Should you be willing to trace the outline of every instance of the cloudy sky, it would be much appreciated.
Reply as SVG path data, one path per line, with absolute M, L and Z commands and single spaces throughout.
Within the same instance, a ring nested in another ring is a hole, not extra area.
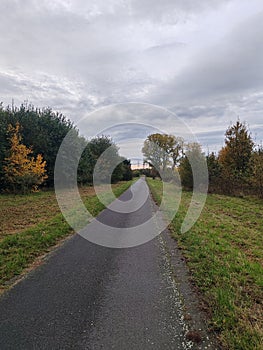
M 263 0 L 85 0 L 84 0 L 0 0 L 0 100 L 9 105 L 13 98 L 16 105 L 26 100 L 38 107 L 48 106 L 63 113 L 77 123 L 84 117 L 86 122 L 83 134 L 91 136 L 116 123 L 130 122 L 148 124 L 174 134 L 178 132 L 178 116 L 186 123 L 206 149 L 218 151 L 222 147 L 225 129 L 239 117 L 241 121 L 247 121 L 254 137 L 259 143 L 263 138 Z M 125 108 L 107 109 L 106 106 L 121 103 L 123 107 L 127 102 L 137 102 L 139 107 Z M 151 105 L 166 108 L 175 114 L 169 113 Z

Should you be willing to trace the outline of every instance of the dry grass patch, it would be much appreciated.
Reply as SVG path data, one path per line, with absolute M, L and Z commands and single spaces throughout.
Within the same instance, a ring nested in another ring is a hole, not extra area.
M 60 209 L 58 205 L 54 191 L 46 191 L 42 192 L 39 192 L 26 195 L 0 195 L 0 240 L 8 235 L 17 233 L 34 226 L 49 219 L 50 219 L 60 213 Z M 79 187 L 80 194 L 83 200 L 95 195 L 95 189 L 91 186 Z M 112 189 L 117 188 L 120 184 L 112 184 Z M 100 192 L 105 191 L 105 186 L 100 186 Z

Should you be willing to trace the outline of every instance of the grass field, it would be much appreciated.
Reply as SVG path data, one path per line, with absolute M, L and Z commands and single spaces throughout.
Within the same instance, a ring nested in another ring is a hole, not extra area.
M 56 199 L 54 191 L 48 191 L 25 195 L 0 195 L 0 220 L 1 224 L 0 231 L 0 291 L 8 288 L 13 278 L 21 274 L 27 268 L 35 262 L 37 258 L 46 252 L 64 238 L 73 233 L 73 231 L 61 214 Z M 80 193 L 83 201 L 90 212 L 95 216 L 104 209 L 104 206 L 99 200 L 95 193 L 93 187 L 82 187 Z M 112 185 L 113 192 L 117 197 L 131 185 L 132 181 L 128 181 Z M 100 191 L 106 196 L 105 189 L 102 185 Z
M 263 349 L 263 239 L 263 201 L 253 198 L 236 198 L 219 195 L 208 195 L 205 207 L 199 219 L 191 230 L 183 234 L 180 233 L 180 228 L 191 198 L 191 193 L 184 192 L 182 198 L 179 210 L 170 226 L 172 235 L 177 241 L 186 259 L 192 274 L 194 283 L 199 289 L 209 312 L 211 316 L 211 328 L 217 332 L 222 344 L 226 349 L 245 350 L 258 350 Z M 154 198 L 159 204 L 162 197 L 162 182 L 158 180 L 147 179 Z

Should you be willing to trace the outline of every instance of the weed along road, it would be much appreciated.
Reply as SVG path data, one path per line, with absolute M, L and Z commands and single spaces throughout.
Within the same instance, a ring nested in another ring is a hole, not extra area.
M 29 274 L 0 298 L 0 349 L 107 349 L 163 349 L 215 349 L 206 334 L 203 319 L 197 308 L 197 302 L 185 277 L 182 286 L 175 281 L 176 269 L 180 269 L 180 274 L 184 273 L 182 260 L 175 256 L 171 260 L 170 251 L 176 252 L 176 247 L 171 247 L 171 241 L 166 230 L 162 235 L 155 238 L 144 244 L 129 248 L 109 248 L 92 243 L 79 235 L 74 235 L 46 258 L 43 264 Z M 144 193 L 147 185 L 144 179 L 140 179 L 130 189 L 121 195 L 120 200 L 100 214 L 97 221 L 92 222 L 88 228 L 91 236 L 101 229 L 100 223 L 121 229 L 131 225 L 141 224 L 152 216 L 155 206 L 149 194 L 141 207 L 134 212 L 128 213 L 114 213 L 113 209 L 129 201 L 140 201 L 140 196 Z M 185 315 L 192 312 L 191 317 Z M 175 265 L 171 266 L 174 258 Z

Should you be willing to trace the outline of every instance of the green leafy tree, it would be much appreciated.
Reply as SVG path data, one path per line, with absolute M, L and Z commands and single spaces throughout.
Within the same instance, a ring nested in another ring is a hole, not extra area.
M 4 189 L 6 186 L 6 180 L 3 167 L 4 165 L 4 161 L 7 156 L 10 146 L 8 130 L 8 125 L 10 124 L 14 125 L 16 124 L 16 120 L 10 115 L 10 111 L 4 108 L 2 104 L 0 104 L 0 191 Z
M 123 174 L 122 178 L 124 181 L 128 181 L 132 179 L 133 177 L 133 173 L 131 167 L 131 161 L 128 159 L 124 159 L 122 163 L 123 165 Z
M 210 192 L 217 192 L 220 190 L 221 174 L 221 167 L 219 163 L 218 156 L 213 152 L 207 156 L 207 164 L 209 179 L 209 188 Z
M 247 179 L 249 178 L 251 171 L 250 164 L 250 160 L 253 150 L 254 144 L 246 124 L 237 121 L 235 124 L 228 128 L 225 134 L 225 145 L 222 149 L 219 154 L 219 162 L 222 168 L 222 178 L 225 188 L 229 193 L 233 193 L 237 191 L 243 190 Z
M 188 158 L 187 157 L 183 157 L 180 162 L 179 168 L 179 172 L 181 180 L 181 183 L 184 188 L 189 190 L 193 188 L 193 175 L 191 165 Z
M 71 121 L 61 114 L 53 112 L 49 107 L 42 110 L 35 109 L 33 106 L 22 106 L 15 112 L 15 116 L 23 128 L 23 138 L 24 142 L 28 147 L 33 144 L 34 155 L 40 153 L 42 154 L 47 163 L 47 171 L 48 179 L 47 184 L 53 187 L 55 162 L 60 145 L 65 137 L 70 131 L 75 129 L 77 135 L 77 131 Z M 72 156 L 74 153 L 74 143 L 73 145 Z
M 263 198 L 263 150 L 261 146 L 257 151 L 253 152 L 253 153 L 251 157 L 251 167 L 252 171 L 251 178 L 250 180 L 254 189 L 256 194 L 258 194 L 260 198 Z
M 164 178 L 170 179 L 172 175 L 171 169 L 173 171 L 182 156 L 183 152 L 183 145 L 184 143 L 183 138 L 172 135 L 156 133 L 148 136 L 144 143 L 142 150 L 144 157 L 144 162 L 149 164 L 153 169 L 156 174 L 161 173 Z
M 87 169 L 87 176 L 88 182 L 93 183 L 93 174 L 95 166 L 100 168 L 100 172 L 99 177 L 102 182 L 106 181 L 107 183 L 110 171 L 111 165 L 119 163 L 114 170 L 111 176 L 111 181 L 116 182 L 123 179 L 123 175 L 125 171 L 124 165 L 123 164 L 124 158 L 120 157 L 118 148 L 110 137 L 104 135 L 93 138 L 89 141 L 86 148 L 84 158 L 88 166 Z M 106 150 L 107 152 L 106 157 L 100 157 Z
M 194 179 L 196 188 L 200 188 L 205 184 L 207 180 L 206 165 L 206 160 L 200 144 L 196 142 L 186 144 L 184 157 L 182 157 L 180 163 L 179 168 L 179 172 L 181 180 L 183 187 L 187 189 L 192 190 L 194 185 Z M 194 178 L 193 175 L 193 168 L 194 170 Z

